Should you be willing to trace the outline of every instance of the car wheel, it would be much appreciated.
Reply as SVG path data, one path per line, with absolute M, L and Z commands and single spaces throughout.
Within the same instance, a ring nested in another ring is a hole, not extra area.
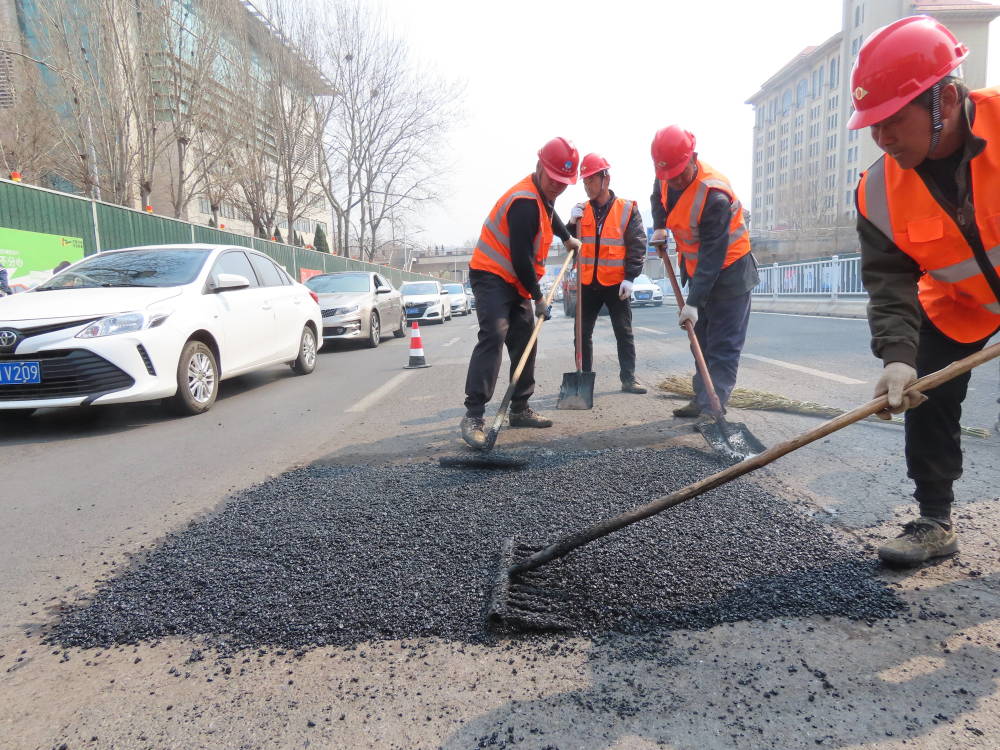
M 370 324 L 370 329 L 367 344 L 368 348 L 377 348 L 381 339 L 380 320 L 377 312 L 373 311 L 371 315 Z
M 219 385 L 219 376 L 217 363 L 214 355 L 210 348 L 200 341 L 190 340 L 183 346 L 177 367 L 177 393 L 167 401 L 170 411 L 183 416 L 190 416 L 202 413 L 210 409 L 217 397 Z
M 295 374 L 304 375 L 311 373 L 315 368 L 318 349 L 316 335 L 312 328 L 308 325 L 305 325 L 301 335 L 298 356 L 290 365 Z
M 405 313 L 401 312 L 400 315 L 399 325 L 397 329 L 393 331 L 394 338 L 401 338 L 405 336 L 406 320 Z
M 654 306 L 658 307 L 662 305 L 664 303 L 660 302 L 656 302 L 655 304 L 654 302 Z

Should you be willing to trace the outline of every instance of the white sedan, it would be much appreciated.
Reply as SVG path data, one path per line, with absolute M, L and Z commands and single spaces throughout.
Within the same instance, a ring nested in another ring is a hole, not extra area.
M 86 257 L 28 292 L 0 299 L 0 418 L 29 414 L 36 408 L 125 403 L 165 398 L 173 412 L 190 416 L 209 410 L 217 397 L 220 380 L 284 362 L 301 375 L 314 371 L 321 314 L 316 297 L 264 254 L 243 247 L 211 245 L 170 245 L 109 251 Z
M 641 274 L 634 279 L 633 289 L 631 293 L 630 303 L 632 307 L 649 305 L 660 306 L 663 304 L 663 290 L 645 274 Z

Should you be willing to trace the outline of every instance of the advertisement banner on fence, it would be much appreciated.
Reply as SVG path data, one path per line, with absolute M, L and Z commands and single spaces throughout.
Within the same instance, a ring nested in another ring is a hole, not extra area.
M 310 269 L 304 268 L 300 268 L 299 271 L 300 278 L 300 282 L 304 283 L 309 279 L 313 277 L 325 273 L 321 270 Z
M 0 228 L 0 266 L 7 270 L 9 284 L 16 291 L 23 291 L 50 278 L 57 267 L 78 261 L 84 257 L 84 243 L 82 238 L 39 233 L 5 228 Z

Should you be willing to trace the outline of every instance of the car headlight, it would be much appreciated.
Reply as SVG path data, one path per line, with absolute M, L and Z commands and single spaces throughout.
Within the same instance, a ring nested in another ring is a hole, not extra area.
M 353 305 L 351 306 L 346 306 L 342 307 L 334 308 L 331 313 L 333 315 L 344 315 L 359 312 L 359 305 Z
M 77 338 L 88 339 L 133 332 L 159 326 L 169 317 L 170 313 L 166 312 L 151 313 L 131 312 L 106 317 L 90 324 L 77 334 Z

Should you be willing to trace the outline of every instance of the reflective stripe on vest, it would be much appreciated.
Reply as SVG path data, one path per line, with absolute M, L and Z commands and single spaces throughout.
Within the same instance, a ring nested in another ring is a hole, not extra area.
M 931 194 L 916 170 L 902 170 L 893 159 L 883 155 L 862 176 L 858 188 L 859 211 L 904 253 L 913 259 L 924 272 L 919 281 L 918 295 L 922 308 L 938 329 L 956 341 L 970 343 L 988 336 L 1000 327 L 1000 305 L 960 228 Z M 990 265 L 1000 267 L 1000 229 L 995 218 L 1000 212 L 1000 95 L 999 88 L 971 92 L 970 96 L 977 106 L 973 132 L 987 140 L 986 149 L 970 161 L 971 184 L 975 187 L 975 219 Z
M 593 282 L 596 268 L 597 282 L 604 286 L 620 284 L 625 279 L 626 251 L 625 235 L 632 211 L 636 209 L 634 202 L 621 198 L 615 197 L 609 209 L 602 226 L 600 241 L 601 250 L 607 249 L 607 253 L 599 252 L 596 219 L 592 204 L 588 201 L 584 209 L 584 213 L 579 222 L 581 247 L 580 254 L 580 271 L 581 283 L 585 285 Z
M 533 260 L 537 278 L 541 278 L 545 270 L 544 264 L 552 241 L 551 219 L 530 174 L 504 193 L 494 206 L 483 225 L 480 236 L 469 264 L 470 269 L 487 271 L 501 277 L 514 286 L 522 297 L 527 298 L 531 296 L 518 279 L 511 259 L 509 228 L 507 220 L 507 212 L 514 201 L 520 199 L 533 199 L 539 210 L 539 229 L 533 241 Z
M 751 251 L 747 228 L 743 218 L 743 208 L 726 177 L 698 159 L 698 171 L 694 181 L 683 192 L 671 211 L 667 207 L 668 185 L 666 180 L 660 180 L 661 200 L 664 210 L 668 211 L 667 225 L 674 237 L 678 252 L 684 258 L 686 271 L 690 277 L 695 273 L 700 242 L 699 224 L 710 190 L 715 189 L 724 193 L 730 200 L 730 214 L 726 256 L 723 263 L 723 269 L 728 267 Z

